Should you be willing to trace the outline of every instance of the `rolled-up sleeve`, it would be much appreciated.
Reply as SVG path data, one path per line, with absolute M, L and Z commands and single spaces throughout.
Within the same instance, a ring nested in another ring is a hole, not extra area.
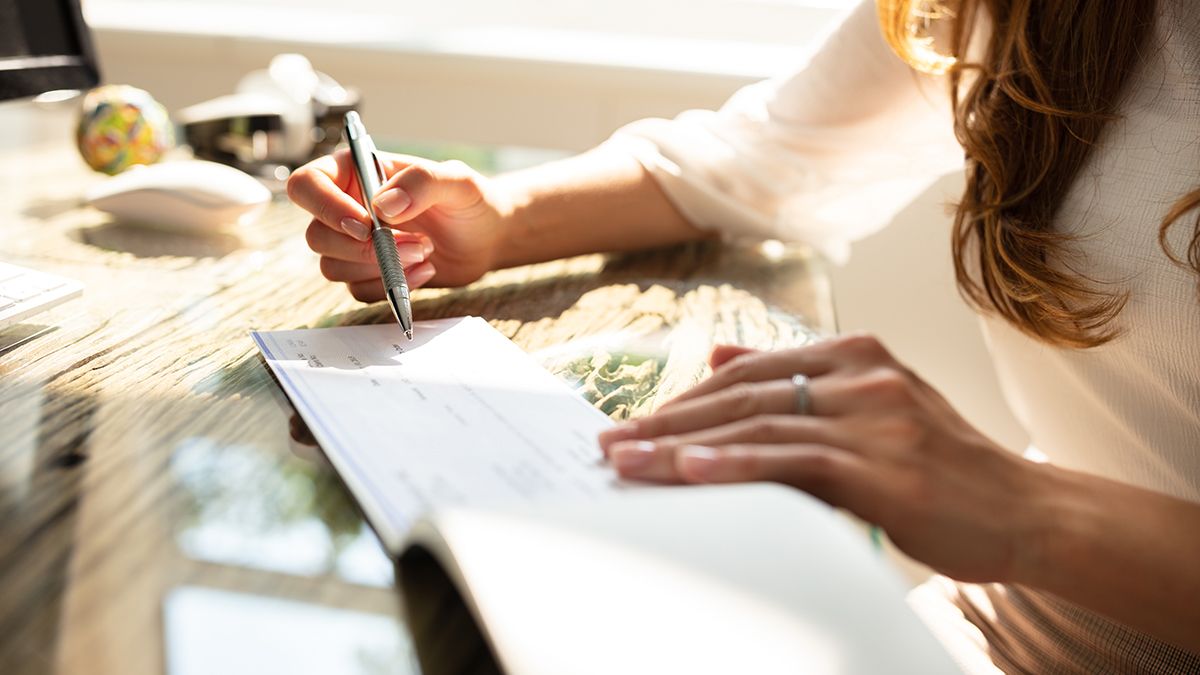
M 647 119 L 623 127 L 609 141 L 630 150 L 659 183 L 682 214 L 697 227 L 718 230 L 732 238 L 778 239 L 808 243 L 838 262 L 847 258 L 849 243 L 879 229 L 940 176 L 962 167 L 962 152 L 955 139 L 947 86 L 943 79 L 917 74 L 894 55 L 882 37 L 872 0 L 851 11 L 800 69 L 784 77 L 764 81 L 739 90 L 719 111 L 688 111 L 671 120 Z

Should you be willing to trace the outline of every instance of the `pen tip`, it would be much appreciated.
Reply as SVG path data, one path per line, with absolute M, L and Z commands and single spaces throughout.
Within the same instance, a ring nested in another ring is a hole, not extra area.
M 405 331 L 405 334 L 409 341 L 413 340 L 413 330 L 410 329 Z

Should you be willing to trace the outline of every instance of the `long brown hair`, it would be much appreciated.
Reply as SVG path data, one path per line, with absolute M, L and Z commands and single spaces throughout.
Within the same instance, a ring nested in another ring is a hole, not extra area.
M 1069 247 L 1072 237 L 1052 227 L 1057 210 L 1109 121 L 1115 120 L 1125 86 L 1148 51 L 1157 8 L 1156 0 L 876 0 L 885 37 L 901 57 L 919 70 L 948 73 L 954 106 L 956 134 L 967 156 L 967 185 L 955 215 L 952 244 L 959 291 L 976 306 L 996 313 L 1029 335 L 1052 344 L 1085 348 L 1104 344 L 1119 334 L 1114 322 L 1129 297 L 1073 268 Z M 1186 253 L 1172 251 L 1166 238 L 1170 225 L 1200 205 L 1200 188 L 1184 197 L 1166 214 L 1159 231 L 1159 242 L 1171 260 L 1200 272 L 1200 218 Z M 987 15 L 991 26 L 983 44 L 971 44 L 981 36 L 979 17 Z M 945 37 L 935 39 L 935 25 L 952 20 Z

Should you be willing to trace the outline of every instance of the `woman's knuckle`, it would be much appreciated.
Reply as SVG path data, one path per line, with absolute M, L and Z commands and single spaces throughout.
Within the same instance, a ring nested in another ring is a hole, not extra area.
M 872 361 L 882 360 L 888 356 L 888 352 L 882 343 L 875 335 L 864 333 L 859 333 L 845 337 L 845 348 L 852 353 L 865 360 Z
M 406 189 L 410 189 L 427 185 L 436 182 L 437 176 L 430 167 L 423 164 L 415 164 L 406 169 L 403 182 Z
M 720 367 L 717 371 L 721 376 L 731 381 L 742 381 L 748 378 L 754 366 L 755 360 L 752 355 L 747 354 L 743 354 L 734 357 Z
M 451 159 L 442 163 L 442 166 L 445 170 L 447 175 L 457 178 L 468 178 L 472 172 L 470 166 L 458 159 Z
M 331 281 L 339 281 L 336 268 L 336 261 L 323 255 L 319 260 L 319 268 L 322 276 Z
M 681 444 L 681 440 L 679 436 L 667 433 L 667 434 L 656 436 L 654 442 L 656 447 L 665 450 L 670 450 L 676 448 Z
M 308 226 L 305 232 L 305 240 L 310 249 L 314 251 L 320 252 L 320 238 L 321 230 L 325 226 L 314 220 Z
M 664 433 L 666 425 L 662 416 L 649 416 L 641 419 L 637 421 L 637 431 L 640 436 L 652 438 L 662 435 Z
M 912 397 L 912 385 L 908 376 L 899 370 L 887 367 L 873 369 L 862 378 L 862 385 L 866 392 L 889 403 L 899 404 L 911 401 Z
M 332 200 L 325 199 L 320 202 L 314 215 L 317 220 L 323 223 L 333 225 L 334 211 L 334 205 Z
M 756 389 L 753 385 L 743 382 L 737 382 L 726 389 L 721 399 L 719 409 L 727 411 L 732 417 L 741 418 L 752 416 L 758 412 L 759 406 L 756 395 Z
M 825 486 L 831 485 L 837 480 L 841 470 L 841 462 L 832 452 L 816 452 L 804 457 L 804 470 L 808 480 L 814 485 Z
M 306 165 L 301 167 L 291 174 L 286 183 L 286 194 L 291 201 L 295 202 L 312 182 L 311 168 Z
M 783 442 L 787 436 L 788 426 L 782 418 L 775 416 L 764 415 L 754 418 L 751 436 L 756 442 L 770 444 Z
M 741 445 L 729 447 L 721 456 L 721 461 L 725 464 L 727 472 L 743 479 L 758 476 L 760 465 L 756 451 L 752 448 Z

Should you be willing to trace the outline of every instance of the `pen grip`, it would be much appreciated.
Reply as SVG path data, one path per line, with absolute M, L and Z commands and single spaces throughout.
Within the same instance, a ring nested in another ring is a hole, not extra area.
M 391 230 L 386 228 L 377 228 L 372 231 L 373 243 L 385 289 L 398 288 L 403 289 L 403 296 L 407 301 L 408 289 L 403 268 L 399 260 L 394 236 Z

